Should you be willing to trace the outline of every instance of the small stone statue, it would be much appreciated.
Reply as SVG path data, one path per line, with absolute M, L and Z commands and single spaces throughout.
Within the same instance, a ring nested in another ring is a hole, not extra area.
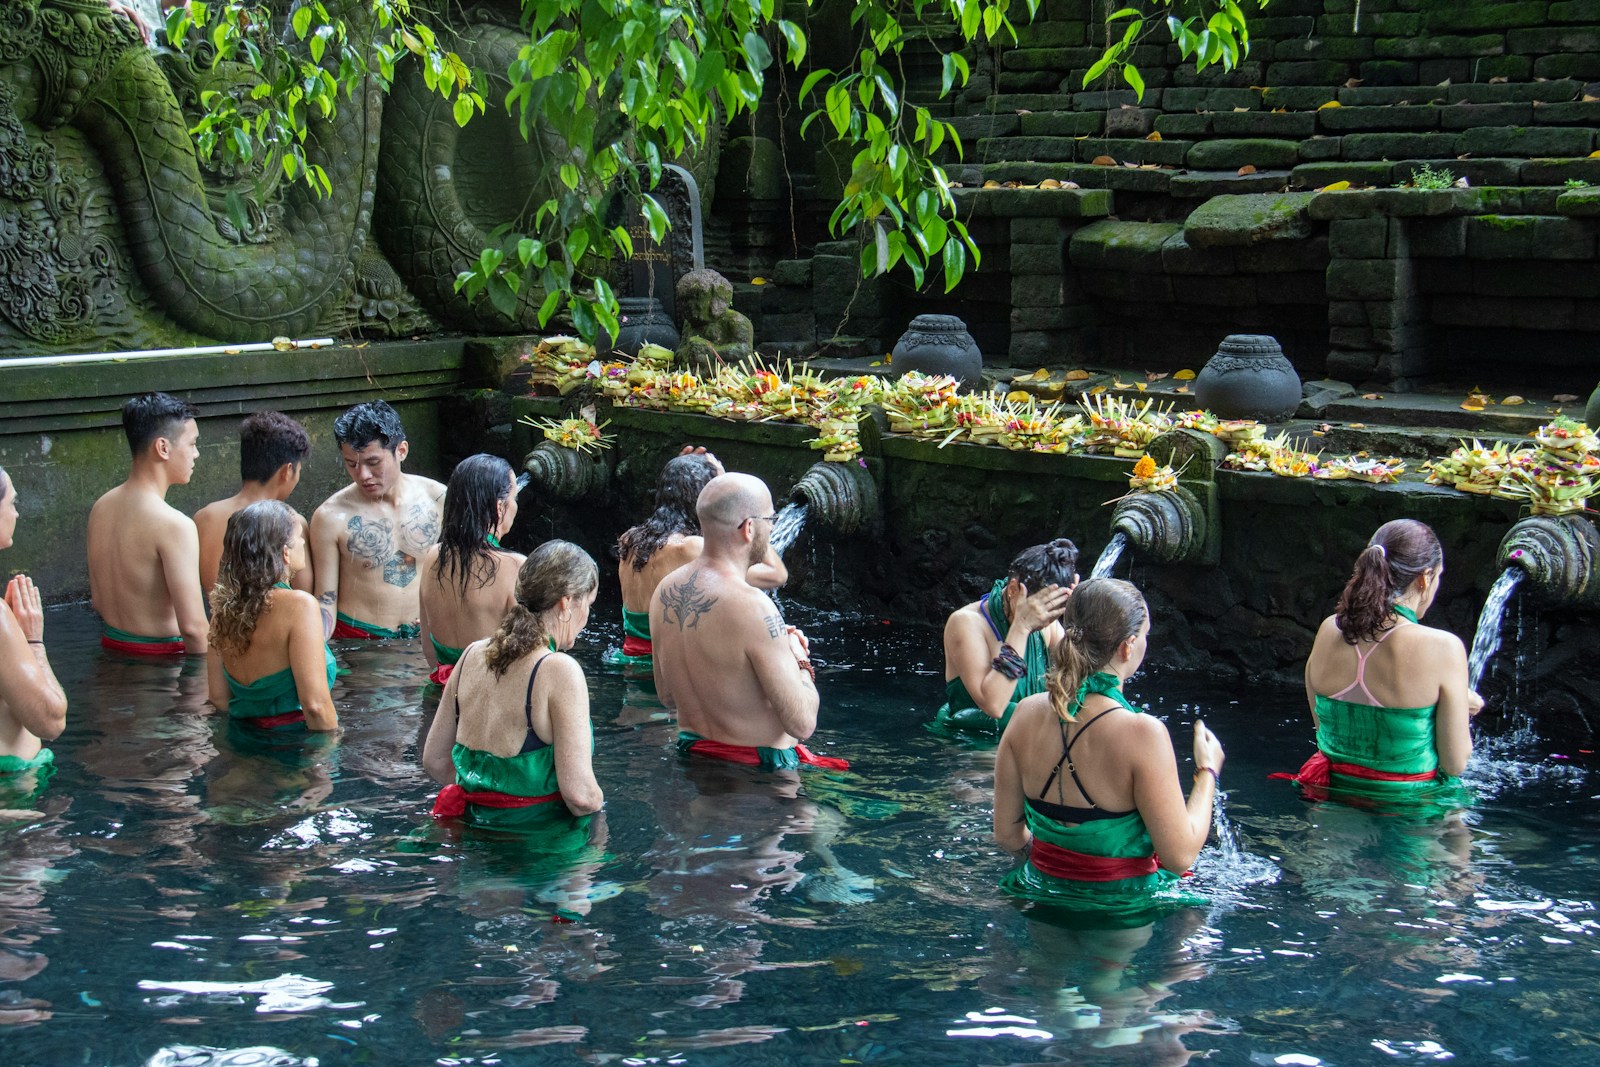
M 678 280 L 675 291 L 676 303 L 682 317 L 682 336 L 677 351 L 677 362 L 701 372 L 711 371 L 720 363 L 737 363 L 750 356 L 753 350 L 753 326 L 746 316 L 732 308 L 733 286 L 723 275 L 711 269 L 698 269 L 687 273 Z

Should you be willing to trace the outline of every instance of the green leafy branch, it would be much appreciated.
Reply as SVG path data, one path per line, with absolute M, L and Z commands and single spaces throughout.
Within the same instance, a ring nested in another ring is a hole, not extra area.
M 1104 19 L 1107 45 L 1101 56 L 1084 74 L 1082 82 L 1084 89 L 1108 71 L 1115 70 L 1142 102 L 1146 85 L 1140 70 L 1127 58 L 1157 24 L 1164 24 L 1185 60 L 1192 60 L 1197 71 L 1216 64 L 1231 72 L 1249 53 L 1248 21 L 1241 3 L 1263 10 L 1270 0 L 1144 0 L 1145 6 L 1128 6 L 1112 12 Z

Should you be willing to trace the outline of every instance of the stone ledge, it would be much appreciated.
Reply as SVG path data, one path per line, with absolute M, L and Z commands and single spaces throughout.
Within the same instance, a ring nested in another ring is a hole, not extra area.
M 1196 248 L 1243 247 L 1274 240 L 1298 240 L 1310 236 L 1307 213 L 1308 205 L 1320 194 L 1314 193 L 1262 193 L 1254 194 L 1217 196 L 1198 207 L 1183 224 L 1183 234 L 1188 244 Z
M 1395 217 L 1433 216 L 1451 214 L 1456 208 L 1455 190 L 1368 189 L 1316 193 L 1308 208 L 1310 217 L 1319 220 L 1359 218 L 1376 215 Z

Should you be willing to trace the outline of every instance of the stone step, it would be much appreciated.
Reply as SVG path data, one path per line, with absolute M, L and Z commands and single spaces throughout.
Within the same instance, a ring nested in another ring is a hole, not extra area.
M 1004 138 L 986 138 L 978 141 L 977 157 L 987 159 L 1010 159 L 1043 162 L 1067 162 L 1090 163 L 1098 157 L 1108 156 L 1120 163 L 1154 164 L 1175 166 L 1182 165 L 1189 152 L 1192 143 L 1185 141 L 1160 141 L 1087 137 L 1016 136 Z
M 1115 191 L 1165 194 L 1176 171 L 1167 169 L 1146 169 L 1118 166 L 1111 167 L 1069 162 L 996 162 L 983 165 L 983 179 L 1004 182 L 1014 180 L 1034 185 L 1047 178 L 1074 182 L 1084 189 L 1109 189 Z

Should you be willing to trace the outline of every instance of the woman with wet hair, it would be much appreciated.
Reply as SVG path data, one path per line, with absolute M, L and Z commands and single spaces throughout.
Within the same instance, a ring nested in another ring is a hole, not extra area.
M 210 701 L 236 722 L 256 729 L 332 731 L 339 725 L 330 693 L 337 667 L 325 643 L 321 611 L 311 594 L 289 587 L 289 576 L 308 564 L 305 536 L 293 510 L 278 500 L 262 500 L 241 509 L 228 518 L 216 584 L 211 591 L 210 655 L 207 661 Z
M 1194 897 L 1176 891 L 1175 880 L 1193 863 L 1211 830 L 1213 804 L 1224 758 L 1222 746 L 1201 721 L 1194 722 L 1194 777 L 1186 800 L 1180 783 L 1173 743 L 1164 722 L 1127 702 L 1121 688 L 1143 663 L 1150 625 L 1147 605 L 1135 586 L 1116 579 L 1092 579 L 1079 586 L 1068 601 L 1061 621 L 1062 635 L 1052 649 L 1047 692 L 1022 700 L 1001 740 L 995 768 L 994 834 L 1003 846 L 1027 859 L 1003 880 L 1003 888 L 1014 896 L 1088 912 L 1113 924 L 1143 921 L 1156 904 L 1196 902 Z
M 625 531 L 618 539 L 619 577 L 623 599 L 623 643 L 620 650 L 610 649 L 603 658 L 606 665 L 649 668 L 653 658 L 648 614 L 651 598 L 660 581 L 679 567 L 696 561 L 704 548 L 695 505 L 703 488 L 725 469 L 716 457 L 703 449 L 686 448 L 663 467 L 657 483 L 655 510 L 645 521 Z M 746 580 L 759 589 L 779 589 L 787 580 L 787 571 L 777 554 L 769 548 L 766 559 L 749 567 Z
M 423 554 L 420 590 L 420 627 L 424 653 L 432 670 L 428 680 L 443 686 L 467 645 L 494 632 L 514 604 L 517 575 L 524 556 L 503 549 L 500 539 L 511 529 L 518 511 L 516 479 L 509 464 L 500 457 L 478 453 L 458 463 L 451 475 L 444 503 L 441 538 Z
M 1442 548 L 1432 529 L 1417 520 L 1399 519 L 1380 526 L 1358 558 L 1333 614 L 1322 622 L 1305 669 L 1306 689 L 1315 727 L 1318 751 L 1294 776 L 1309 797 L 1327 796 L 1365 805 L 1428 800 L 1454 807 L 1470 797 L 1454 779 L 1463 772 L 1473 749 L 1469 721 L 1483 708 L 1482 698 L 1469 687 L 1467 657 L 1462 641 L 1451 633 L 1420 624 L 1437 593 L 1444 570 Z
M 49 663 L 44 640 L 45 624 L 41 593 L 26 574 L 16 574 L 7 582 L 0 603 L 0 806 L 19 808 L 30 801 L 53 774 L 53 751 L 42 744 L 56 739 L 66 727 L 67 698 Z M 0 467 L 0 550 L 12 547 L 19 515 L 16 487 L 4 469 Z
M 1061 634 L 1058 619 L 1078 580 L 1075 570 L 1079 552 L 1071 540 L 1060 538 L 1026 549 L 1011 562 L 1006 577 L 999 579 L 984 597 L 955 611 L 946 622 L 944 639 L 947 703 L 940 708 L 933 727 L 937 733 L 976 731 L 1000 735 L 1020 700 L 1043 690 L 1048 663 L 1048 650 Z
M 442 818 L 465 816 L 473 824 L 505 830 L 542 824 L 560 806 L 542 807 L 560 800 L 571 815 L 584 816 L 600 810 L 604 798 L 592 769 L 592 737 L 587 686 L 582 667 L 566 653 L 586 624 L 598 585 L 598 571 L 592 558 L 571 542 L 552 540 L 530 552 L 517 575 L 514 603 L 491 638 L 470 643 L 448 680 L 423 751 L 424 768 L 443 786 L 433 813 Z

